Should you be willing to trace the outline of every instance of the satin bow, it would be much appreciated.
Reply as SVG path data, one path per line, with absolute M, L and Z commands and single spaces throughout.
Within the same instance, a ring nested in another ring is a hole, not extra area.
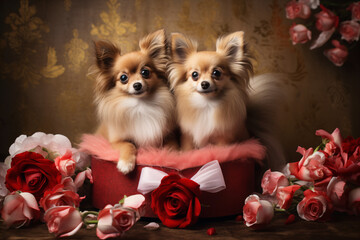
M 190 179 L 200 185 L 200 190 L 212 193 L 218 192 L 226 188 L 225 180 L 224 179 L 219 162 L 216 159 L 202 166 L 199 171 Z M 150 192 L 158 188 L 161 182 L 162 178 L 168 175 L 168 174 L 162 171 L 152 168 L 148 167 L 144 167 L 141 172 L 137 189 L 139 193 L 145 194 Z

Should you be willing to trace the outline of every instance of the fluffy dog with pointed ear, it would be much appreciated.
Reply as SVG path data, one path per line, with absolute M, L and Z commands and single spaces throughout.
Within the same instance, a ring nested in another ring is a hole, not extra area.
M 120 49 L 110 42 L 102 41 L 95 42 L 96 61 L 95 72 L 96 76 L 95 97 L 95 102 L 97 109 L 97 115 L 100 123 L 97 132 L 108 140 L 115 149 L 119 149 L 120 155 L 117 165 L 118 170 L 125 174 L 133 170 L 135 166 L 137 147 L 161 147 L 172 132 L 176 124 L 175 109 L 175 101 L 173 96 L 169 91 L 165 72 L 168 59 L 166 52 L 166 39 L 164 30 L 159 30 L 141 39 L 139 45 L 141 50 L 121 55 Z
M 246 107 L 248 100 L 248 92 L 249 76 L 252 71 L 252 66 L 246 52 L 246 48 L 243 39 L 243 32 L 236 32 L 232 34 L 218 39 L 216 51 L 197 51 L 197 43 L 181 34 L 172 34 L 171 46 L 172 50 L 172 63 L 170 66 L 169 78 L 177 100 L 177 106 L 178 120 L 182 133 L 182 148 L 186 150 L 196 148 L 202 147 L 208 144 L 223 145 L 229 144 L 246 139 L 249 135 L 245 126 L 246 116 Z
M 169 68 L 169 81 L 176 97 L 178 122 L 182 133 L 181 144 L 183 150 L 203 147 L 209 144 L 220 145 L 226 145 L 241 141 L 253 136 L 259 137 L 266 145 L 275 150 L 278 155 L 274 156 L 276 164 L 269 165 L 279 167 L 284 161 L 280 147 L 270 133 L 272 129 L 270 122 L 275 106 L 271 104 L 280 96 L 275 79 L 271 77 L 252 78 L 253 68 L 248 50 L 244 40 L 244 33 L 240 31 L 216 39 L 216 51 L 197 51 L 197 42 L 179 33 L 173 33 L 171 37 L 171 54 L 172 58 Z M 251 112 L 251 118 L 249 118 L 248 112 Z M 265 98 L 267 102 L 260 100 Z

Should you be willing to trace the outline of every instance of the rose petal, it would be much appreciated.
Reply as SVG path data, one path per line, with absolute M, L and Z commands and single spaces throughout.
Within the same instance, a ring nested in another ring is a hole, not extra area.
M 155 222 L 152 222 L 144 226 L 144 229 L 152 231 L 158 230 L 160 227 L 160 225 L 159 224 Z
M 145 197 L 141 194 L 137 194 L 125 198 L 124 201 L 123 206 L 125 207 L 129 207 L 135 209 L 136 209 L 140 208 L 143 204 L 145 200 Z
M 216 231 L 214 227 L 211 227 L 213 228 L 209 228 L 207 231 L 207 233 L 210 237 L 211 236 L 216 234 Z

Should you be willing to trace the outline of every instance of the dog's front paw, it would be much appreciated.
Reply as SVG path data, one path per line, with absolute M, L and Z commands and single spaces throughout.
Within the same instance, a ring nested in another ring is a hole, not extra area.
M 135 166 L 135 156 L 133 157 L 130 158 L 132 159 L 127 159 L 125 160 L 120 158 L 117 164 L 117 169 L 124 174 L 128 174 L 130 172 L 134 170 Z

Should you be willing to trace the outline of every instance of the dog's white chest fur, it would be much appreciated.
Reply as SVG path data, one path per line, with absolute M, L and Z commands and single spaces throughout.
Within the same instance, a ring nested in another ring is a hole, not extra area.
M 144 100 L 140 98 L 130 97 L 124 99 L 116 104 L 115 109 L 114 116 L 108 118 L 109 122 L 108 134 L 110 140 L 128 140 L 132 141 L 137 145 L 143 147 L 158 147 L 162 145 L 164 136 L 169 130 L 169 117 L 169 109 L 159 102 L 165 99 L 152 99 L 152 101 Z
M 197 117 L 193 118 L 193 122 L 189 124 L 186 124 L 185 128 L 187 128 L 189 132 L 193 134 L 194 143 L 199 147 L 203 146 L 207 142 L 209 138 L 214 132 L 218 131 L 219 125 L 217 124 L 215 115 L 218 110 L 220 104 L 219 100 L 209 100 L 200 94 L 194 93 L 191 97 L 191 102 L 192 106 L 198 111 L 196 111 Z

